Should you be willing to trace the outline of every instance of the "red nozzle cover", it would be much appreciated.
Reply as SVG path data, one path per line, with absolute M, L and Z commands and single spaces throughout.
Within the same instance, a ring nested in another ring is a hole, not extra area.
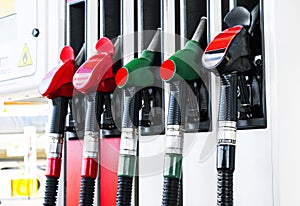
M 203 55 L 202 58 L 202 62 L 205 67 L 209 69 L 214 68 L 220 64 L 223 60 L 227 51 L 231 44 L 233 40 L 242 29 L 244 27 L 240 26 L 236 26 L 225 30 L 216 36 L 209 44 L 205 50 Z
M 171 60 L 167 60 L 165 61 L 164 61 L 160 68 L 160 78 L 161 76 L 162 80 L 167 81 L 172 78 L 175 72 L 175 67 L 176 67 L 174 62 Z
M 90 58 L 82 65 L 80 67 L 76 72 L 73 78 L 73 84 L 76 89 L 85 94 L 94 91 L 109 92 L 114 90 L 116 84 L 112 83 L 111 79 L 114 79 L 114 76 L 112 68 L 113 62 L 112 56 L 114 51 L 114 47 L 112 43 L 109 39 L 104 37 L 97 41 L 96 48 L 98 53 Z M 107 48 L 108 52 L 103 51 Z M 112 49 L 111 47 L 112 44 Z
M 128 76 L 129 74 L 127 69 L 124 67 L 120 68 L 117 72 L 115 77 L 115 81 L 117 86 L 120 87 L 125 86 L 123 85 L 127 82 Z
M 70 97 L 73 95 L 73 91 L 72 80 L 76 67 L 74 63 L 75 55 L 73 49 L 69 46 L 65 46 L 62 50 L 60 55 L 60 59 L 61 59 L 63 63 L 54 68 L 49 72 L 46 75 L 42 80 L 38 87 L 40 94 L 51 99 L 59 96 L 64 97 Z

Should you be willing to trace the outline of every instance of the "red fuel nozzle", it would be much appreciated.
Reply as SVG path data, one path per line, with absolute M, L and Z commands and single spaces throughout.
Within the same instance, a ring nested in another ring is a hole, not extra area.
M 108 92 L 115 90 L 114 76 L 112 68 L 114 62 L 113 57 L 115 52 L 113 43 L 108 38 L 104 37 L 97 41 L 96 48 L 97 54 L 91 57 L 78 69 L 73 78 L 73 84 L 76 89 L 81 92 L 85 94 L 89 93 L 93 91 Z
M 75 61 L 75 57 L 74 50 L 69 46 L 65 46 L 62 50 L 60 56 L 60 58 L 63 63 L 54 68 L 48 73 L 46 75 L 43 79 L 39 85 L 38 89 L 42 96 L 47 97 L 47 98 L 52 99 L 56 97 L 71 97 L 73 94 L 73 88 L 72 81 L 74 73 L 77 67 L 76 68 Z

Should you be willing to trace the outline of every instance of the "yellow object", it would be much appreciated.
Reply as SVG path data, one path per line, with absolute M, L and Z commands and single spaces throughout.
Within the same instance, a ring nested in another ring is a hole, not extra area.
M 20 58 L 18 67 L 22 67 L 32 65 L 32 61 L 29 51 L 27 44 L 25 43 L 21 56 L 21 58 Z
M 16 13 L 15 8 L 15 0 L 0 0 L 0 18 L 2 18 Z
M 23 197 L 29 197 L 37 194 L 39 187 L 39 183 L 38 179 L 30 179 L 22 178 L 20 179 L 12 179 L 11 182 L 11 196 L 14 197 L 22 196 Z

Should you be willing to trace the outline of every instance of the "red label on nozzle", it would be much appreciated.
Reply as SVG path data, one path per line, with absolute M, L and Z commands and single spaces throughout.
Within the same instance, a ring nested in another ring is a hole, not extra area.
M 128 71 L 125 67 L 121 67 L 123 68 L 120 68 L 116 74 L 115 79 L 116 84 L 119 88 L 120 87 L 124 86 L 127 81 L 128 77 Z
M 220 64 L 223 60 L 226 53 L 233 40 L 242 29 L 244 27 L 240 26 L 237 26 L 230 28 L 217 35 L 210 43 L 205 50 L 203 55 L 202 58 L 202 62 L 205 67 L 209 69 L 214 68 Z
M 171 60 L 167 60 L 164 62 L 163 63 L 160 68 L 160 77 L 165 81 L 166 81 L 172 78 L 174 74 L 175 70 L 175 63 Z

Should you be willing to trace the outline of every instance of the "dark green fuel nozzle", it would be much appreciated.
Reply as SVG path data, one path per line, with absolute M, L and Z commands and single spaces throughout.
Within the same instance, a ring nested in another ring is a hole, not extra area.
M 184 49 L 178 51 L 162 64 L 160 70 L 160 75 L 163 81 L 169 82 L 183 79 L 184 80 L 194 80 L 199 78 L 199 67 L 202 67 L 201 61 L 201 57 L 203 53 L 203 51 L 200 46 L 200 43 L 206 36 L 207 19 L 204 17 L 202 17 L 192 39 L 187 42 Z
M 154 76 L 152 72 L 149 67 L 152 66 L 155 56 L 155 52 L 160 51 L 160 47 L 161 31 L 162 30 L 158 29 L 147 49 L 143 51 L 141 57 L 137 58 L 134 59 L 125 65 L 124 67 L 120 68 L 116 74 L 116 79 L 115 77 L 116 84 L 119 88 L 123 88 L 135 86 L 143 87 L 150 86 L 154 83 Z

